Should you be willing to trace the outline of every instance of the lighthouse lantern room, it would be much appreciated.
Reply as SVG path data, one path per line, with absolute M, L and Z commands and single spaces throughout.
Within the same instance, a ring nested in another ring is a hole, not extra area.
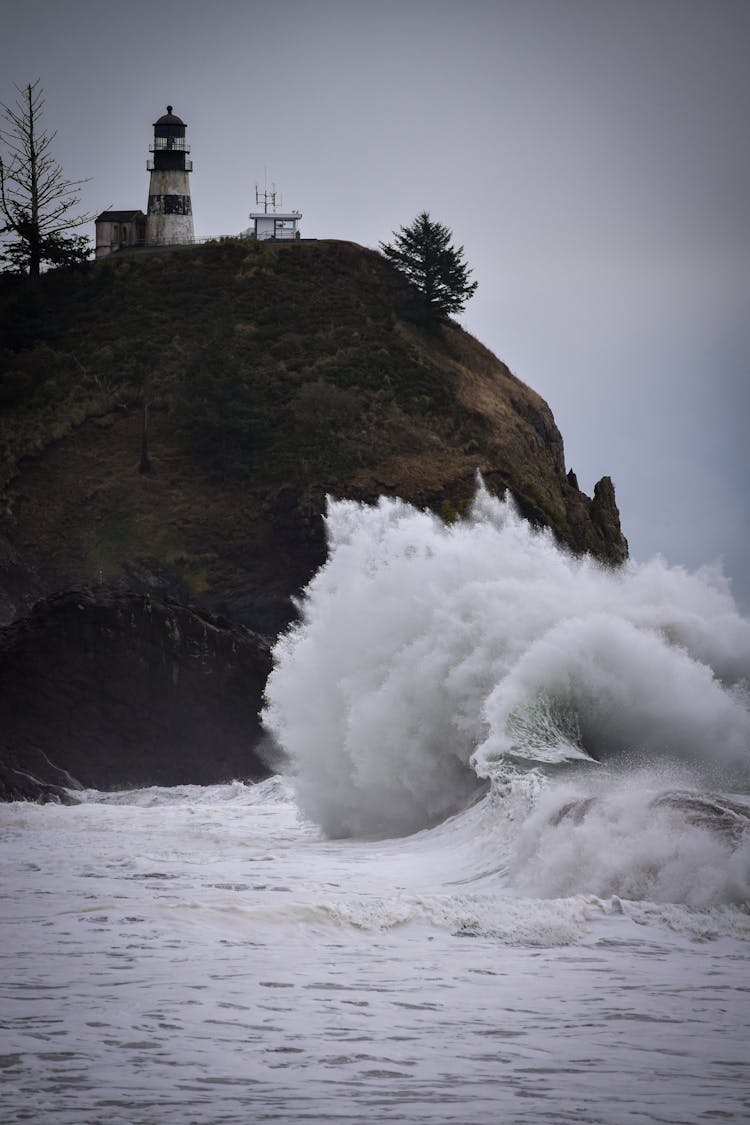
M 150 173 L 149 193 L 146 221 L 146 245 L 169 245 L 194 242 L 194 234 L 191 199 L 188 175 L 192 170 L 192 162 L 188 157 L 190 149 L 186 142 L 186 125 L 173 111 L 173 106 L 167 106 L 167 113 L 154 122 L 154 136 L 150 151 L 153 155 L 147 162 L 147 169 Z

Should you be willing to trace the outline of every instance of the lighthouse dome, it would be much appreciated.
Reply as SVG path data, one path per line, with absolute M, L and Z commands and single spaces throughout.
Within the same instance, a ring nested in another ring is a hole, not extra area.
M 154 124 L 155 126 L 164 125 L 170 125 L 183 126 L 185 125 L 184 121 L 172 112 L 173 107 L 168 105 L 166 114 L 161 116 Z

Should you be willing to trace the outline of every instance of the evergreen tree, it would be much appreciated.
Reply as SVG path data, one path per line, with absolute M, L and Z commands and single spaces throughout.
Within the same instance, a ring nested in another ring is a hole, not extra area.
M 65 233 L 91 221 L 91 216 L 72 214 L 80 200 L 80 181 L 67 180 L 50 150 L 56 134 L 43 129 L 39 126 L 45 100 L 38 80 L 20 89 L 15 106 L 0 105 L 8 127 L 0 129 L 0 138 L 5 153 L 0 155 L 0 234 L 12 238 L 5 242 L 1 256 L 11 270 L 37 276 L 44 262 L 57 266 L 74 264 L 88 256 L 88 240 L 84 237 Z
M 421 212 L 410 227 L 401 227 L 398 233 L 394 232 L 394 243 L 379 243 L 384 256 L 414 285 L 421 295 L 430 318 L 439 321 L 451 314 L 460 312 L 477 287 L 477 282 L 469 282 L 470 271 L 465 262 L 463 245 L 457 249 L 451 245 L 452 232 L 445 226 L 430 219 L 429 213 Z

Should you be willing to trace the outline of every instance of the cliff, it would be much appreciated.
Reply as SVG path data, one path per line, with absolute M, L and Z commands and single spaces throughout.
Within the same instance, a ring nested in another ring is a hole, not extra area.
M 148 596 L 152 604 L 186 606 L 272 638 L 294 615 L 291 599 L 325 558 L 322 513 L 327 495 L 371 500 L 388 493 L 456 519 L 473 494 L 476 471 L 497 494 L 509 490 L 530 521 L 551 528 L 561 544 L 615 565 L 627 556 L 611 482 L 605 476 L 589 499 L 566 470 L 562 440 L 547 404 L 476 340 L 453 324 L 425 325 L 411 291 L 379 254 L 343 242 L 249 243 L 238 241 L 116 256 L 79 271 L 52 273 L 34 283 L 0 277 L 0 625 L 22 618 L 36 602 L 72 588 L 98 589 L 100 597 Z M 86 784 L 134 783 L 148 774 L 124 771 L 87 775 Z M 70 644 L 89 645 L 88 633 Z
M 101 590 L 66 592 L 39 603 L 31 613 L 0 632 L 0 799 L 64 797 L 66 789 L 169 785 L 262 778 L 271 772 L 255 750 L 262 737 L 256 709 L 270 668 L 269 645 L 244 628 L 174 604 L 160 602 L 143 595 L 123 595 Z

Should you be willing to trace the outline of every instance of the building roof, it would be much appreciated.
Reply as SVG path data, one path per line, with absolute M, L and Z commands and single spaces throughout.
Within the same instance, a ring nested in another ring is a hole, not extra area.
M 145 220 L 146 216 L 141 210 L 111 210 L 100 213 L 96 218 L 95 222 L 105 221 L 117 222 L 136 221 L 140 218 Z
M 287 212 L 277 211 L 270 212 L 251 212 L 248 217 L 251 219 L 279 219 L 284 220 L 301 219 L 302 215 L 300 211 L 291 211 Z
M 154 124 L 155 126 L 162 125 L 168 125 L 185 126 L 185 122 L 172 112 L 173 108 L 171 105 L 167 105 L 167 114 L 161 116 Z

